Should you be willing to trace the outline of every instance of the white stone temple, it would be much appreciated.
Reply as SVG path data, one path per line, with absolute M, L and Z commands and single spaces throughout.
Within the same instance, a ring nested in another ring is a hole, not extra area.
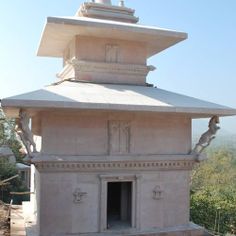
M 120 1 L 118 6 L 113 6 L 110 0 L 96 0 L 82 4 L 74 17 L 48 17 L 38 49 L 38 56 L 56 57 L 63 58 L 63 70 L 57 74 L 58 80 L 52 84 L 39 90 L 3 99 L 2 106 L 7 116 L 17 118 L 17 131 L 28 151 L 28 158 L 32 164 L 31 206 L 35 219 L 30 228 L 35 227 L 35 235 L 46 236 L 87 235 L 91 236 L 108 235 L 141 235 L 145 236 L 170 235 L 176 236 L 185 235 L 195 236 L 203 234 L 204 229 L 189 222 L 190 174 L 194 164 L 200 160 L 202 150 L 209 144 L 214 137 L 218 128 L 219 116 L 236 115 L 236 110 L 231 108 L 160 89 L 146 83 L 146 76 L 156 68 L 146 63 L 148 58 L 186 39 L 188 34 L 181 32 L 137 24 L 139 19 L 134 15 L 134 10 L 126 7 L 124 1 Z M 191 128 L 192 119 L 207 118 L 212 118 L 209 124 L 209 129 L 201 138 L 196 146 L 192 149 Z M 36 144 L 37 152 L 31 148 Z M 32 140 L 32 134 L 37 141 Z

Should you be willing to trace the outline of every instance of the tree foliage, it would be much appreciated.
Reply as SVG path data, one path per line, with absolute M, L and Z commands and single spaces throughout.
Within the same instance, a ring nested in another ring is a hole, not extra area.
M 202 163 L 193 171 L 191 191 L 191 220 L 203 226 L 209 230 L 215 232 L 222 234 L 229 233 L 234 233 L 236 226 L 236 154 L 232 151 L 222 148 L 215 151 L 211 151 L 209 154 L 209 159 Z
M 28 197 L 26 196 L 17 196 L 11 197 L 13 196 L 9 193 L 12 192 L 22 192 L 27 191 L 27 186 L 26 188 L 25 184 L 21 181 L 20 176 L 9 181 L 6 185 L 0 186 L 0 199 L 4 202 L 9 203 L 11 199 L 13 199 L 13 203 L 16 204 L 20 204 L 22 201 L 27 200 L 28 200 Z M 15 164 L 9 163 L 7 160 L 3 159 L 0 162 L 0 179 L 1 181 L 16 175 L 18 174 Z
M 21 143 L 17 137 L 14 129 L 15 125 L 15 120 L 13 119 L 6 118 L 1 108 L 0 109 L 0 146 L 5 145 L 9 146 L 16 158 L 17 162 L 23 162 L 24 153 L 23 155 L 20 151 L 21 147 L 22 149 L 22 145 Z
M 4 116 L 3 112 L 0 107 L 0 146 L 5 145 L 6 145 L 11 149 L 15 156 L 17 162 L 22 162 L 24 155 L 19 151 L 22 147 L 21 143 L 16 136 L 14 129 L 15 123 L 14 119 L 9 119 Z M 0 199 L 5 202 L 9 202 L 12 197 L 10 194 L 11 191 L 16 192 L 26 191 L 28 189 L 27 188 L 23 182 L 21 181 L 20 177 L 10 180 L 7 185 L 0 186 Z M 9 161 L 5 158 L 0 158 L 0 181 L 4 180 L 18 174 L 18 172 L 15 164 L 9 163 Z M 29 197 L 22 196 L 20 197 L 15 197 L 13 200 L 14 204 L 18 204 L 19 203 L 23 200 L 25 200 Z

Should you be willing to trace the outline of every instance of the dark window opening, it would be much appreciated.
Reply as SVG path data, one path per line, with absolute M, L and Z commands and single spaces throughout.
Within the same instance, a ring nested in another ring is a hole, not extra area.
M 131 227 L 131 214 L 132 192 L 132 182 L 109 182 L 108 184 L 107 199 L 107 228 L 110 229 L 118 229 L 127 228 Z

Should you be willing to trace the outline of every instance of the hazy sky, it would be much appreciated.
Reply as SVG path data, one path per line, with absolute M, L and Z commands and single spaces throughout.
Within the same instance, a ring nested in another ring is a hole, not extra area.
M 153 83 L 160 88 L 188 95 L 232 107 L 236 107 L 236 4 L 236 0 L 135 0 L 125 0 L 126 6 L 136 9 L 135 15 L 140 18 L 140 24 L 148 25 L 188 32 L 188 39 L 151 58 L 148 63 L 156 66 L 157 70 L 149 74 L 148 82 Z M 37 1 L 27 0 L 9 0 L 0 2 L 0 66 L 1 70 L 0 83 L 0 99 L 38 89 L 55 81 L 55 74 L 62 69 L 62 59 L 35 57 L 40 38 L 47 16 L 73 16 L 83 1 L 77 0 L 41 0 Z M 236 117 L 223 119 L 222 128 L 236 132 Z M 113 0 L 113 4 L 118 4 L 118 0 Z

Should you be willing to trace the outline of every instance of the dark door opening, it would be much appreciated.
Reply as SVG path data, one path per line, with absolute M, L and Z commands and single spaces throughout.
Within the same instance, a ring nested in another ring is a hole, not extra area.
M 131 227 L 131 214 L 132 186 L 132 182 L 109 182 L 108 184 L 107 199 L 107 228 L 110 229 L 118 229 L 127 228 Z

